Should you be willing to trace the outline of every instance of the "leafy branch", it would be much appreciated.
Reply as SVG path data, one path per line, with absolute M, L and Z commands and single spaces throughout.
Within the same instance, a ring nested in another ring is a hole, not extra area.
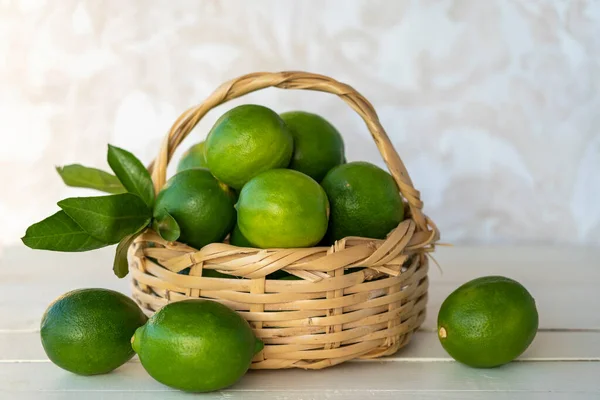
M 174 241 L 179 237 L 180 229 L 174 218 L 165 211 L 161 212 L 160 217 L 153 220 L 153 208 L 155 197 L 152 181 L 149 172 L 133 154 L 125 150 L 109 145 L 107 160 L 115 176 L 105 171 L 76 164 L 57 167 L 57 171 L 67 186 L 97 189 L 112 194 L 105 196 L 68 198 L 57 203 L 61 210 L 49 217 L 30 226 L 22 239 L 23 243 L 30 248 L 56 251 L 77 252 L 92 250 L 118 243 L 113 268 L 116 275 L 121 278 L 128 274 L 127 250 L 136 238 L 149 226 L 153 226 L 159 234 L 167 240 Z

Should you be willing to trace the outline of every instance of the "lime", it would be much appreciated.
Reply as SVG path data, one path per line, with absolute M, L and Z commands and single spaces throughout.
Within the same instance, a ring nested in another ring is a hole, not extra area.
M 239 227 L 244 236 L 252 243 L 261 248 L 288 248 L 313 246 L 321 240 L 327 229 L 329 207 L 326 194 L 316 181 L 306 175 L 294 170 L 284 169 L 274 169 L 262 173 L 254 178 L 245 185 L 241 192 L 237 206 Z
M 230 235 L 230 244 L 239 247 L 254 247 L 243 234 L 240 230 L 238 224 L 236 224 Z
M 171 178 L 159 193 L 156 200 L 154 210 L 154 216 L 158 218 L 166 211 L 178 222 L 181 234 L 178 240 L 198 249 L 212 242 L 220 242 L 224 239 L 235 223 L 235 194 L 225 185 L 217 181 L 207 169 L 196 168 L 182 171 Z
M 292 133 L 294 140 L 294 150 L 291 162 L 288 168 L 300 171 L 319 182 L 324 178 L 328 171 L 334 167 L 343 163 L 344 157 L 344 143 L 341 136 L 335 127 L 326 120 L 318 115 L 306 112 L 298 111 L 294 111 L 281 114 L 280 115 Z
M 497 276 L 489 276 L 473 280 L 461 286 L 448 296 L 441 307 L 438 316 L 438 335 L 443 347 L 455 360 L 473 367 L 495 367 L 510 362 L 524 352 L 534 339 L 538 326 L 538 314 L 533 296 L 519 283 L 509 278 Z
M 132 339 L 133 347 L 137 353 L 144 368 L 156 380 L 171 387 L 190 392 L 204 392 L 218 390 L 234 384 L 245 374 L 249 367 L 253 356 L 263 348 L 263 343 L 256 338 L 247 322 L 238 314 L 222 304 L 207 300 L 193 299 L 168 304 L 151 317 L 146 324 L 138 329 Z
M 41 327 L 41 339 L 43 347 L 50 360 L 61 368 L 80 375 L 91 375 L 107 373 L 122 365 L 134 355 L 130 342 L 130 338 L 137 328 L 143 325 L 147 319 L 135 302 L 122 294 L 111 290 L 101 289 L 81 289 L 69 292 L 56 299 L 48 308 L 42 318 Z
M 287 167 L 291 159 L 293 148 L 293 137 L 283 120 L 271 109 L 256 105 L 243 105 L 226 112 L 215 124 L 207 137 L 205 151 L 207 163 L 210 170 L 216 178 L 237 190 L 241 189 L 245 183 L 258 174 L 270 169 Z
M 355 236 L 382 239 L 401 222 L 404 216 L 403 201 L 396 183 L 390 174 L 378 167 L 367 162 L 352 162 L 332 168 L 321 183 L 329 199 L 331 208 L 330 224 L 327 235 L 328 243 L 350 236 Z
M 204 141 L 196 144 L 189 148 L 182 156 L 177 166 L 177 173 L 187 169 L 198 168 L 208 168 L 206 161 L 204 151 Z

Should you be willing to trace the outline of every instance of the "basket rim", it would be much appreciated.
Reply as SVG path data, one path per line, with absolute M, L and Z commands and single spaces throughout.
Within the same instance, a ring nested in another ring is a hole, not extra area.
M 347 237 L 337 241 L 332 246 L 320 246 L 304 248 L 272 248 L 268 249 L 239 247 L 223 242 L 210 243 L 198 249 L 177 241 L 171 242 L 164 239 L 150 227 L 135 239 L 130 247 L 137 255 L 140 246 L 144 247 L 144 243 L 155 243 L 164 249 L 151 249 L 147 252 L 161 261 L 161 266 L 175 273 L 198 264 L 225 274 L 253 279 L 266 276 L 276 271 L 283 270 L 302 279 L 317 282 L 324 278 L 326 274 L 341 268 L 365 267 L 390 276 L 398 276 L 401 272 L 400 266 L 411 256 L 419 253 L 428 254 L 434 251 L 437 238 L 437 229 L 427 232 L 418 232 L 414 220 L 406 219 L 390 232 L 386 239 L 375 239 L 359 237 Z M 386 267 L 391 262 L 396 268 Z M 241 262 L 241 257 L 247 261 Z

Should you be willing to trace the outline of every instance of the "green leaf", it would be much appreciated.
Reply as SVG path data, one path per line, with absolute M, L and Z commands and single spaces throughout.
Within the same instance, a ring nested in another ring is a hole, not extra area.
M 175 241 L 179 238 L 180 234 L 180 229 L 179 225 L 175 219 L 165 210 L 161 210 L 160 217 L 153 219 L 153 229 L 164 239 L 171 242 Z
M 59 207 L 85 231 L 92 236 L 106 243 L 112 244 L 117 243 L 125 237 L 138 231 L 149 224 L 152 214 L 147 205 L 136 195 L 128 193 L 107 196 L 70 198 L 58 202 Z
M 128 275 L 129 268 L 127 256 L 128 250 L 131 245 L 135 239 L 137 237 L 143 232 L 144 227 L 137 232 L 133 234 L 127 236 L 122 239 L 117 246 L 114 260 L 113 265 L 113 271 L 118 278 L 123 278 Z
M 154 190 L 152 181 L 149 172 L 143 165 L 132 153 L 114 146 L 109 145 L 107 160 L 110 166 L 127 191 L 140 197 L 148 207 L 152 208 L 154 200 Z
M 109 245 L 89 235 L 63 211 L 59 211 L 53 215 L 37 223 L 30 226 L 27 230 L 25 235 L 22 239 L 23 243 L 27 246 L 34 249 L 39 249 L 69 252 L 81 252 L 96 249 Z
M 68 186 L 94 189 L 114 194 L 125 193 L 126 190 L 117 177 L 99 169 L 87 167 L 77 164 L 73 164 L 62 167 L 56 167 L 57 172 L 61 177 L 64 183 Z

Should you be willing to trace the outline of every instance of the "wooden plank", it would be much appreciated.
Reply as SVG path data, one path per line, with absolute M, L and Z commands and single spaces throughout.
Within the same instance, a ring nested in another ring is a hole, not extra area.
M 281 391 L 236 392 L 228 391 L 201 394 L 196 396 L 176 391 L 104 391 L 96 392 L 86 391 L 30 392 L 26 393 L 4 392 L 0 388 L 0 395 L 12 396 L 7 398 L 18 400 L 79 400 L 83 397 L 87 400 L 122 400 L 126 399 L 143 400 L 175 400 L 197 398 L 204 400 L 300 400 L 314 400 L 318 399 L 335 400 L 363 400 L 367 399 L 390 400 L 408 399 L 413 400 L 563 400 L 567 398 L 571 400 L 597 400 L 596 394 L 582 392 L 578 393 L 552 392 L 525 392 L 471 391 L 446 392 L 434 391 L 383 391 L 361 392 L 333 391 L 303 391 L 299 392 Z
M 85 253 L 65 253 L 31 250 L 22 245 L 4 249 L 0 255 L 0 331 L 16 329 L 21 330 L 39 329 L 39 322 L 48 305 L 56 298 L 68 291 L 80 288 L 96 287 L 113 289 L 129 295 L 129 279 L 117 279 L 112 270 L 113 248 L 107 248 Z
M 545 360 L 549 361 L 560 360 L 581 360 L 600 361 L 600 332 L 542 332 L 537 333 L 535 340 L 519 359 L 523 361 L 534 361 Z M 415 336 L 414 340 L 404 349 L 386 359 L 425 361 L 447 360 L 451 359 L 442 347 L 436 333 L 419 331 Z
M 540 317 L 540 329 L 600 329 L 600 314 L 594 311 L 600 303 L 600 293 L 595 284 L 600 281 L 600 248 L 584 248 L 552 246 L 514 246 L 459 246 L 455 247 L 438 247 L 434 255 L 441 265 L 442 273 L 433 264 L 429 274 L 430 282 L 428 314 L 423 327 L 432 331 L 436 326 L 437 312 L 442 303 L 451 292 L 464 283 L 477 277 L 491 275 L 502 275 L 519 281 L 531 292 L 536 301 Z
M 499 274 L 519 280 L 530 290 L 536 299 L 540 313 L 540 327 L 551 329 L 600 329 L 600 314 L 596 309 L 600 301 L 600 291 L 596 290 L 596 282 L 600 281 L 600 249 L 588 248 L 516 247 L 460 247 L 448 248 L 440 247 L 435 256 L 443 268 L 443 275 L 433 266 L 430 273 L 431 287 L 429 292 L 430 300 L 425 328 L 430 330 L 434 329 L 439 306 L 448 294 L 462 283 L 479 276 Z M 118 280 L 112 273 L 112 259 L 114 248 L 103 249 L 88 253 L 59 253 L 30 250 L 21 245 L 4 249 L 0 257 L 0 330 L 27 329 L 38 329 L 40 318 L 49 303 L 58 296 L 69 290 L 85 287 L 106 287 L 129 294 L 129 278 Z
M 577 399 L 600 398 L 600 362 L 520 362 L 492 370 L 471 369 L 450 361 L 432 332 L 419 332 L 409 347 L 396 356 L 380 361 L 353 362 L 324 371 L 252 371 L 237 386 L 222 392 L 202 396 L 207 399 L 240 398 L 253 400 L 258 398 L 295 399 L 328 398 L 360 399 L 375 397 L 385 400 L 408 396 L 412 399 L 545 399 L 564 398 Z M 143 370 L 138 361 L 134 360 L 113 373 L 98 377 L 79 377 L 61 370 L 47 361 L 39 343 L 38 324 L 43 311 L 54 298 L 69 290 L 82 287 L 107 287 L 129 294 L 129 280 L 117 280 L 111 272 L 112 248 L 91 253 L 69 254 L 33 251 L 20 246 L 3 250 L 0 260 L 0 398 L 31 399 L 127 398 L 160 399 L 183 398 L 184 394 L 174 391 L 153 381 Z M 432 268 L 429 312 L 426 328 L 433 329 L 438 308 L 445 296 L 461 284 L 477 276 L 499 274 L 518 279 L 532 292 L 538 303 L 542 327 L 565 329 L 597 329 L 600 325 L 600 315 L 595 310 L 600 298 L 593 283 L 600 281 L 600 249 L 523 248 L 440 248 L 436 256 L 443 267 L 444 275 Z M 599 332 L 540 332 L 521 360 L 597 360 L 600 356 Z
M 578 284 L 590 279 L 596 282 L 600 281 L 600 247 L 539 246 L 458 246 L 450 247 L 438 246 L 433 256 L 440 261 L 443 272 L 442 276 L 438 273 L 432 273 L 432 281 L 441 280 L 450 283 L 461 284 L 474 277 L 494 274 L 505 275 L 521 281 L 548 283 Z M 432 272 L 437 269 L 433 267 Z
M 523 361 L 586 360 L 600 360 L 600 332 L 538 332 L 536 338 L 528 350 L 519 359 Z M 47 359 L 40 342 L 39 332 L 35 331 L 0 332 L 0 362 L 13 360 L 22 361 L 41 361 Z M 395 355 L 385 358 L 386 361 L 400 361 L 405 362 L 422 361 L 426 362 L 437 361 L 450 361 L 451 359 L 441 346 L 435 333 L 419 331 L 412 339 L 410 344 Z
M 595 282 L 591 281 L 579 284 L 561 285 L 558 281 L 554 284 L 530 282 L 526 280 L 520 280 L 525 287 L 530 291 L 535 300 L 539 315 L 539 323 L 540 329 L 551 330 L 560 330 L 565 329 L 576 330 L 581 329 L 600 330 L 600 313 L 593 311 L 600 302 L 600 292 Z M 435 330 L 437 326 L 437 315 L 441 305 L 448 295 L 461 285 L 443 282 L 437 282 L 430 285 L 426 319 L 421 328 L 427 330 Z M 581 300 L 585 298 L 585 303 Z M 509 277 L 512 275 L 504 274 Z
M 474 395 L 503 394 L 505 398 L 514 398 L 513 394 L 534 394 L 548 396 L 552 394 L 562 394 L 567 398 L 577 394 L 582 398 L 600 398 L 600 362 L 515 363 L 496 369 L 472 369 L 456 363 L 401 363 L 374 362 L 369 364 L 361 363 L 349 363 L 323 371 L 286 370 L 282 371 L 251 371 L 236 386 L 206 398 L 248 398 L 251 393 L 257 398 L 259 394 L 265 398 L 270 394 L 287 395 L 289 399 L 311 398 L 316 394 L 321 398 L 363 399 L 368 397 L 397 398 L 411 392 L 441 398 L 441 393 L 452 394 L 457 398 L 465 398 L 465 394 Z M 26 394 L 57 394 L 91 392 L 102 393 L 111 398 L 116 395 L 129 398 L 144 397 L 149 393 L 158 392 L 163 396 L 171 390 L 152 379 L 143 369 L 139 363 L 129 363 L 110 374 L 90 377 L 75 376 L 48 363 L 10 363 L 0 365 L 0 387 L 13 396 L 4 398 L 20 398 Z

